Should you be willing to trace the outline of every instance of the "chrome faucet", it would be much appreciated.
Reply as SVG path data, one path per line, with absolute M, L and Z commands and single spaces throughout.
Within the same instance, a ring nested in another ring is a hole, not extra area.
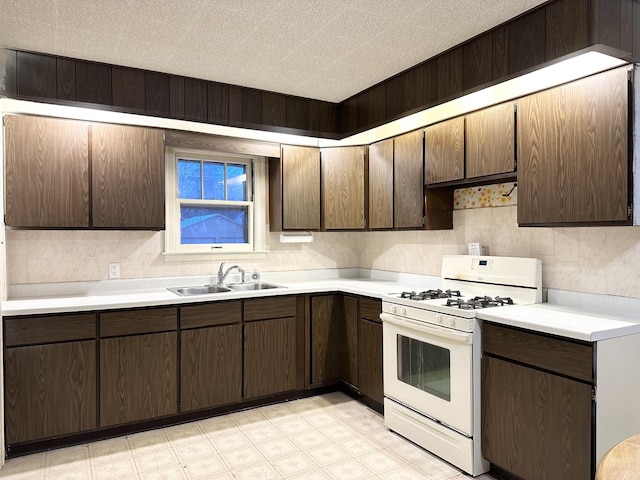
M 217 275 L 217 285 L 224 285 L 224 282 L 231 270 L 236 269 L 240 272 L 241 276 L 241 282 L 245 284 L 245 272 L 242 268 L 237 265 L 233 265 L 228 268 L 224 272 L 224 262 L 222 262 L 219 267 Z

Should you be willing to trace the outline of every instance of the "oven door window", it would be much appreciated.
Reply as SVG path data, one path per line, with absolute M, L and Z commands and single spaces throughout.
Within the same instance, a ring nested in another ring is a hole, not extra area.
M 397 334 L 397 347 L 398 361 L 397 376 L 398 380 L 442 399 L 446 401 L 451 401 L 451 377 L 450 350 L 412 338 Z

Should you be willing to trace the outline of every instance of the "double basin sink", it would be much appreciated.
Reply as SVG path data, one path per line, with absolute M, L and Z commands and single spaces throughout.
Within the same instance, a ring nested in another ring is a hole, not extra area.
M 184 287 L 172 287 L 167 289 L 170 291 L 181 296 L 192 296 L 216 293 L 220 293 L 236 291 L 250 291 L 271 289 L 280 288 L 287 288 L 282 286 L 264 282 L 258 283 L 242 283 L 223 285 L 186 286 Z

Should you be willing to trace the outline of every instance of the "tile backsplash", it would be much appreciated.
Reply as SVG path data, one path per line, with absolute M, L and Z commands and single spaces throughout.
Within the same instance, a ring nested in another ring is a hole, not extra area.
M 490 255 L 537 257 L 543 261 L 543 285 L 548 288 L 636 297 L 640 297 L 640 227 L 571 227 L 561 228 L 517 227 L 516 206 L 510 206 L 454 210 L 454 229 L 441 231 L 317 232 L 313 244 L 281 244 L 277 233 L 269 233 L 267 258 L 234 261 L 249 270 L 273 271 L 356 267 L 439 276 L 442 254 L 466 254 L 468 242 L 478 242 L 487 248 Z M 139 278 L 214 274 L 220 261 L 165 262 L 163 255 L 164 232 L 124 231 L 31 231 L 6 229 L 8 284 L 101 280 L 108 279 L 108 262 L 120 262 L 121 278 Z

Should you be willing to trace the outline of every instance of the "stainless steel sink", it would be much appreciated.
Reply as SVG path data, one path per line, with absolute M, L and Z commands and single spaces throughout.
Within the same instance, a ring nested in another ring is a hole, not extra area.
M 208 294 L 213 293 L 217 293 L 228 292 L 232 290 L 224 286 L 212 285 L 206 285 L 204 286 L 173 287 L 167 289 L 177 295 L 184 296 L 190 296 Z
M 262 282 L 257 283 L 246 283 L 228 284 L 227 287 L 232 290 L 241 291 L 248 291 L 269 289 L 280 288 L 287 288 L 282 286 L 274 284 Z

